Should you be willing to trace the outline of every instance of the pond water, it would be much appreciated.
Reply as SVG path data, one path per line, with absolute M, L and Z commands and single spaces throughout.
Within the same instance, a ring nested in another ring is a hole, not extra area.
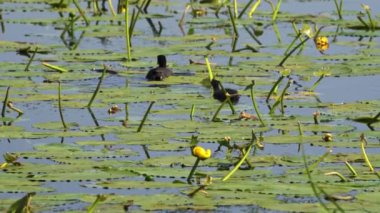
M 372 211 L 378 207 L 376 199 L 380 194 L 378 169 L 380 165 L 380 148 L 379 119 L 372 119 L 380 110 L 380 60 L 378 27 L 373 31 L 364 28 L 357 18 L 358 12 L 364 12 L 361 3 L 371 6 L 372 19 L 379 23 L 380 2 L 376 0 L 344 1 L 343 20 L 338 20 L 334 1 L 283 1 L 276 21 L 272 22 L 271 6 L 263 0 L 252 19 L 245 14 L 236 23 L 239 34 L 234 48 L 233 30 L 226 5 L 222 5 L 218 18 L 215 14 L 214 6 L 194 1 L 186 12 L 182 26 L 178 24 L 189 2 L 162 0 L 152 1 L 146 13 L 142 12 L 137 19 L 132 40 L 132 61 L 127 58 L 124 13 L 112 15 L 109 10 L 100 16 L 95 16 L 93 7 L 87 8 L 89 1 L 78 1 L 91 23 L 87 27 L 73 2 L 65 8 L 54 8 L 45 0 L 0 0 L 0 99 L 5 100 L 6 89 L 10 87 L 9 100 L 25 113 L 18 117 L 16 112 L 7 107 L 1 120 L 0 131 L 0 154 L 13 153 L 19 155 L 20 166 L 13 165 L 5 166 L 0 173 L 0 211 L 5 211 L 16 201 L 29 192 L 37 193 L 32 199 L 32 208 L 37 212 L 86 211 L 98 194 L 107 194 L 107 199 L 96 206 L 98 212 L 122 212 L 128 200 L 133 200 L 130 211 L 224 211 L 265 211 L 272 212 L 304 210 L 310 212 L 323 210 L 322 203 L 331 211 L 338 208 L 360 211 Z M 292 20 L 300 30 L 303 25 L 311 26 L 312 31 L 322 26 L 321 35 L 329 38 L 329 48 L 323 54 L 317 50 L 312 39 L 290 56 L 282 68 L 277 66 L 284 56 L 284 52 L 295 37 Z M 241 96 L 234 115 L 226 104 L 219 113 L 219 122 L 211 120 L 221 103 L 213 99 L 205 63 L 205 55 L 210 61 L 213 72 L 223 83 L 223 87 L 237 89 Z M 162 82 L 147 82 L 144 75 L 156 64 L 156 57 L 164 53 L 175 74 Z M 252 128 L 257 136 L 263 136 L 264 150 L 259 149 L 257 145 L 247 159 L 254 168 L 250 168 L 246 162 L 226 181 L 221 181 L 244 155 L 236 147 L 243 147 L 251 142 Z M 200 162 L 191 185 L 185 181 L 196 159 L 191 153 L 191 137 L 198 135 L 198 145 L 212 150 L 212 158 Z M 239 119 L 239 112 L 258 114 L 252 106 L 250 89 L 244 90 L 254 79 L 256 83 L 254 87 L 255 98 L 265 123 L 263 127 L 257 119 Z M 117 73 L 107 73 L 90 110 L 86 107 L 99 81 L 103 64 Z M 187 196 L 200 186 L 195 180 L 206 175 L 213 176 L 213 183 L 193 196 Z M 61 80 L 63 115 L 68 127 L 64 132 L 59 113 L 57 80 Z M 363 132 L 368 143 L 365 149 L 376 171 L 369 172 L 359 137 Z M 277 80 L 287 69 L 291 72 L 279 85 L 277 92 L 266 103 L 266 96 Z M 319 202 L 305 173 L 304 158 L 309 168 L 313 167 L 312 176 L 318 189 Z M 72 36 L 64 30 L 70 12 L 78 16 Z M 280 110 L 281 106 L 271 112 L 290 78 L 293 82 L 284 94 L 284 114 Z M 37 46 L 38 50 L 28 72 L 24 70 L 30 58 L 19 52 L 29 47 L 30 56 Z M 338 198 L 335 204 L 329 201 L 329 196 L 352 194 L 354 201 L 350 202 Z M 155 101 L 141 132 L 136 132 L 151 101 Z M 43 66 L 43 62 L 66 68 L 68 72 L 60 73 Z M 231 136 L 232 151 L 221 145 L 225 136 Z M 359 174 L 354 177 L 345 165 L 345 161 L 353 165 Z M 320 77 L 320 72 L 326 75 L 312 93 L 308 91 Z M 119 113 L 109 114 L 108 109 L 116 103 L 121 109 Z M 333 171 L 341 173 L 347 181 L 325 174 Z M 324 142 L 325 133 L 333 134 L 332 142 Z M 191 14 L 198 9 L 208 12 L 197 17 Z M 239 13 L 249 1 L 238 1 Z M 313 113 L 320 113 L 318 125 L 313 119 Z M 195 108 L 193 119 L 189 120 L 192 104 Z M 303 130 L 303 137 L 299 133 L 298 120 Z M 128 10 L 138 12 L 134 3 Z M 370 122 L 356 122 L 365 118 Z M 362 20 L 369 21 L 365 13 Z

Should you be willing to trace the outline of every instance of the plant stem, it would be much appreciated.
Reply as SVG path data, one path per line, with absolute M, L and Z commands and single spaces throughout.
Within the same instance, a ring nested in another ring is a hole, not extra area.
M 283 80 L 285 76 L 281 75 L 283 76 L 280 76 L 279 78 L 275 83 L 268 94 L 266 99 L 266 103 L 268 103 L 270 98 L 270 97 L 274 91 L 278 86 L 282 80 Z
M 62 73 L 64 72 L 68 72 L 68 70 L 64 68 L 62 68 L 58 66 L 54 65 L 44 62 L 42 64 L 47 67 L 53 70 L 58 71 Z
M 235 165 L 234 169 L 229 172 L 222 180 L 223 181 L 225 181 L 229 179 L 239 168 L 246 159 L 250 153 L 251 150 L 254 144 L 255 143 L 251 142 L 248 147 L 248 148 L 245 153 L 244 155 L 236 165 Z
M 234 10 L 234 17 L 232 18 L 236 19 L 238 15 L 238 9 L 237 4 L 237 0 L 233 0 Z
M 193 120 L 194 113 L 195 109 L 195 104 L 192 104 L 190 115 L 190 119 Z
M 290 86 L 292 82 L 293 81 L 289 79 L 289 80 L 280 97 L 280 101 L 281 109 L 282 114 L 284 114 L 285 110 L 284 112 L 284 97 L 287 90 Z M 272 109 L 274 108 L 273 106 Z
M 284 114 L 284 97 L 287 90 L 290 86 L 291 82 L 290 78 L 288 82 L 282 91 L 281 95 L 276 100 L 272 106 L 269 113 L 272 114 L 278 105 L 281 104 L 281 113 Z
M 9 92 L 10 88 L 9 86 L 6 91 L 6 94 L 4 99 L 3 106 L 1 114 L 3 118 L 5 117 L 5 113 L 8 101 L 9 96 Z
M 205 61 L 209 75 L 209 80 L 211 81 L 213 79 L 213 75 L 210 63 L 209 64 L 208 56 L 205 56 Z
M 109 7 L 113 16 L 117 16 L 116 15 L 115 11 L 113 7 L 112 0 L 108 0 Z
M 314 168 L 318 166 L 320 162 L 332 152 L 331 148 L 330 150 L 329 150 L 325 153 L 315 162 L 306 169 L 311 173 L 314 169 Z
M 130 40 L 129 23 L 129 0 L 125 0 L 125 8 L 126 6 L 125 13 L 125 27 L 126 35 L 125 33 L 126 40 L 127 56 L 129 63 L 131 60 L 131 51 Z
M 24 70 L 25 71 L 29 71 L 29 67 L 34 59 L 35 56 L 38 49 L 38 47 L 36 47 L 27 65 Z
M 370 29 L 370 26 L 366 23 L 365 22 L 359 14 L 357 17 L 357 19 L 368 29 Z
M 366 163 L 369 168 L 370 171 L 375 173 L 374 169 L 366 153 L 364 145 L 365 144 L 364 141 L 361 141 L 361 150 Z
M 253 88 L 255 84 L 255 82 L 256 81 L 252 80 L 252 85 L 250 90 L 251 94 L 251 100 L 256 113 L 260 121 L 262 126 L 265 126 L 265 124 L 261 116 L 261 114 L 259 110 L 258 106 L 255 99 L 254 92 L 254 88 Z
M 191 170 L 187 179 L 188 184 L 191 184 L 191 179 L 200 161 L 200 159 L 198 156 Z
M 371 15 L 370 10 L 365 10 L 369 20 L 370 25 L 370 29 L 373 31 L 375 31 L 375 24 L 372 19 Z
M 232 114 L 235 114 L 236 113 L 234 107 L 232 103 L 229 95 L 225 89 L 224 88 L 221 82 L 219 82 L 219 84 L 223 93 L 226 94 L 226 99 L 228 104 L 229 104 L 231 111 Z
M 234 19 L 232 12 L 231 13 L 231 8 L 230 6 L 226 7 L 228 8 L 228 10 L 231 22 L 233 27 L 234 33 L 234 37 L 239 37 L 239 35 L 238 31 L 236 27 L 235 18 Z
M 345 161 L 345 164 L 347 167 L 351 172 L 354 177 L 357 177 L 358 175 L 355 169 L 352 167 L 348 161 Z
M 341 182 L 347 182 L 347 180 L 343 175 L 338 172 L 328 172 L 330 173 L 325 173 L 325 175 L 333 175 L 338 176 L 341 180 Z
M 300 47 L 307 41 L 309 40 L 309 37 L 307 37 L 295 47 L 288 53 L 278 65 L 279 66 L 283 66 L 283 65 L 288 58 Z
M 304 135 L 303 132 L 302 126 L 299 120 L 297 123 L 298 125 L 299 135 L 302 136 Z
M 145 113 L 145 114 L 137 130 L 137 132 L 140 132 L 142 128 L 144 123 L 145 123 L 145 119 L 146 120 L 149 113 L 152 107 L 155 102 L 156 101 L 152 101 L 149 106 L 146 112 Z
M 325 76 L 325 74 L 322 74 L 320 77 L 313 85 L 309 90 L 309 92 L 313 92 L 316 87 L 318 86 L 321 81 Z
M 86 24 L 87 27 L 88 25 L 89 27 L 90 23 L 85 15 L 84 11 L 82 10 L 77 0 L 73 0 L 73 2 L 77 9 L 80 14 L 84 20 Z
M 251 5 L 254 0 L 250 0 L 245 6 L 238 16 L 237 18 L 240 19 L 246 11 L 250 5 Z
M 98 82 L 97 86 L 87 106 L 89 108 L 90 108 L 93 102 L 99 91 L 100 87 L 105 75 L 107 69 L 105 65 L 103 65 L 103 70 Z
M 315 184 L 312 179 L 311 174 L 307 165 L 306 156 L 303 145 L 302 140 L 300 146 L 302 152 L 302 156 L 307 175 L 308 178 L 312 189 L 314 194 L 316 197 L 321 206 L 323 207 L 326 212 L 330 212 L 328 208 L 324 202 L 323 202 L 318 193 L 316 188 L 317 188 Z
M 338 15 L 340 20 L 344 19 L 342 17 L 342 8 L 343 0 L 340 1 L 340 5 L 338 7 L 338 3 L 337 0 L 334 0 L 334 1 Z
M 227 97 L 221 104 L 217 110 L 216 111 L 214 115 L 211 120 L 212 121 L 218 121 L 216 119 L 220 111 L 223 107 L 227 101 Z
M 63 126 L 65 131 L 67 130 L 67 126 L 64 120 L 63 112 L 62 110 L 61 95 L 61 83 L 62 82 L 58 81 L 58 102 L 59 112 L 61 120 Z
M 297 40 L 297 39 L 301 38 L 301 33 L 299 32 L 295 32 L 297 33 L 296 37 L 295 37 L 287 48 L 284 53 L 284 55 L 287 55 L 289 50 L 290 50 L 290 48 L 294 45 Z M 298 30 L 296 29 L 295 29 L 296 31 Z M 302 43 L 302 40 L 301 41 Z
M 253 6 L 248 14 L 248 15 L 251 19 L 253 15 L 257 8 L 261 3 L 261 0 L 258 0 Z
M 283 0 L 279 0 L 277 3 L 275 10 L 273 11 L 272 20 L 272 21 L 276 21 L 278 13 L 279 12 L 282 1 Z

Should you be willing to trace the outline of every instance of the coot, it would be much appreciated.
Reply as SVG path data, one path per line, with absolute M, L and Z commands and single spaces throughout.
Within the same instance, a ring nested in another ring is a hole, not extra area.
M 173 73 L 171 69 L 167 68 L 166 63 L 166 57 L 163 55 L 158 55 L 157 58 L 158 67 L 151 69 L 146 76 L 146 80 L 147 79 L 151 81 L 160 81 L 168 77 Z

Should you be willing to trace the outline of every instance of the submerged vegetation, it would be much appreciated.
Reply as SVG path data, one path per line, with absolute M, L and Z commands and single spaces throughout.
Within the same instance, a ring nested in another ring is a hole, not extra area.
M 0 98 L 2 102 L 0 129 L 0 153 L 3 157 L 0 166 L 0 212 L 101 212 L 194 210 L 221 211 L 255 210 L 316 212 L 377 211 L 380 194 L 380 101 L 377 85 L 369 85 L 361 79 L 379 78 L 380 67 L 378 2 L 374 0 L 367 5 L 340 0 L 323 1 L 219 0 L 166 1 L 162 0 L 91 0 L 87 1 L 75 0 L 0 0 Z M 149 82 L 144 78 L 155 63 L 157 56 L 167 56 L 171 77 Z M 342 79 L 351 79 L 349 89 L 341 95 Z M 309 8 L 305 12 L 294 8 Z

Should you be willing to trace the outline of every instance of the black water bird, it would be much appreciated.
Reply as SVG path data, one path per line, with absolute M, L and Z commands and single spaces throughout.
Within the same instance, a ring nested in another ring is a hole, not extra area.
M 218 100 L 222 102 L 225 101 L 226 97 L 227 97 L 226 95 L 221 88 L 222 87 L 221 82 L 215 79 L 211 79 L 211 84 L 213 88 L 213 98 Z M 225 92 L 226 92 L 230 95 L 230 99 L 233 104 L 237 104 L 239 101 L 240 95 L 239 95 L 237 90 L 232 89 L 228 88 L 225 88 Z
M 168 68 L 167 69 L 166 58 L 164 55 L 158 55 L 157 58 L 158 67 L 151 69 L 146 76 L 146 80 L 147 79 L 151 81 L 160 81 L 168 77 L 173 74 L 172 70 Z

